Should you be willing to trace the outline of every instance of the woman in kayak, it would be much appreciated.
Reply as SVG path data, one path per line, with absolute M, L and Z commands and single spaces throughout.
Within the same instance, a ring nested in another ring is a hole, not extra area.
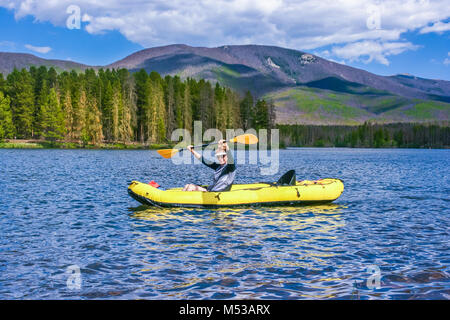
M 210 163 L 206 162 L 203 156 L 198 153 L 194 150 L 192 144 L 186 148 L 199 160 L 204 164 L 215 171 L 213 184 L 209 185 L 206 189 L 200 186 L 193 184 L 186 184 L 182 191 L 207 191 L 214 192 L 225 191 L 229 191 L 234 180 L 236 172 L 236 168 L 233 157 L 225 140 L 220 140 L 218 144 L 218 148 L 216 150 L 215 155 L 219 163 Z

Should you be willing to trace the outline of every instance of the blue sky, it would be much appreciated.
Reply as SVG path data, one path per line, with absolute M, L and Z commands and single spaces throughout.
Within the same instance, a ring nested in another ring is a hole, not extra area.
M 28 16 L 16 21 L 12 12 L 0 7 L 0 28 L 1 32 L 0 45 L 0 51 L 19 52 L 30 53 L 43 58 L 50 59 L 57 59 L 70 60 L 90 65 L 107 65 L 145 47 L 127 40 L 119 31 L 110 31 L 103 34 L 91 34 L 82 29 L 69 29 L 65 27 L 55 26 L 48 22 L 34 22 L 33 16 Z M 46 53 L 39 52 L 26 48 L 27 44 L 37 47 L 51 47 L 50 51 Z
M 0 51 L 31 53 L 43 58 L 70 60 L 90 65 L 106 65 L 144 48 L 177 43 L 210 47 L 237 44 L 251 44 L 274 45 L 309 52 L 331 60 L 383 75 L 406 73 L 425 78 L 450 80 L 450 7 L 447 0 L 370 0 L 366 1 L 336 0 L 313 1 L 309 0 L 186 0 L 122 1 L 118 0 L 90 1 L 68 1 L 0 0 Z

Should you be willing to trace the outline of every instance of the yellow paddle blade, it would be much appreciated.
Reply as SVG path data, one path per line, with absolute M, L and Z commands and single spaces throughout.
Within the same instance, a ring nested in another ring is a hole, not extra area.
M 167 159 L 171 158 L 174 155 L 180 151 L 177 149 L 161 149 L 156 151 L 163 157 Z
M 231 138 L 231 142 L 245 144 L 249 145 L 250 144 L 254 144 L 258 143 L 258 139 L 255 135 L 251 134 L 243 134 L 245 135 L 240 135 L 232 139 Z

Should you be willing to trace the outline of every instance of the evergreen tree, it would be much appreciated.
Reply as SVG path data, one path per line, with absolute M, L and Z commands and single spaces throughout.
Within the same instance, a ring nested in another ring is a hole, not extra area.
M 10 98 L 12 117 L 16 133 L 18 138 L 31 138 L 33 131 L 33 122 L 34 100 L 33 84 L 31 76 L 27 70 L 23 69 L 19 71 L 15 69 L 7 76 L 7 93 Z
M 183 95 L 185 86 L 181 82 L 180 84 L 179 79 L 175 86 L 176 90 L 175 91 L 175 107 L 174 118 L 175 128 L 183 128 Z
M 42 108 L 47 103 L 49 91 L 48 90 L 48 72 L 46 66 L 41 66 L 38 68 L 30 67 L 30 74 L 33 80 L 34 100 L 33 116 L 33 120 L 32 137 L 39 138 L 42 134 L 42 123 L 43 119 Z
M 55 88 L 51 88 L 49 91 L 48 100 L 46 105 L 42 107 L 43 115 L 43 121 L 42 125 L 43 135 L 46 139 L 53 141 L 63 139 L 65 132 L 65 120 L 60 106 L 58 97 Z
M 149 119 L 150 97 L 150 86 L 149 77 L 147 73 L 144 69 L 142 69 L 134 74 L 135 84 L 137 116 L 137 123 L 136 138 L 142 143 L 143 143 L 147 134 L 146 133 L 147 122 L 151 120 L 151 116 Z
M 73 139 L 77 141 L 81 140 L 85 144 L 90 140 L 86 137 L 90 137 L 86 134 L 86 130 L 90 130 L 92 128 L 87 128 L 87 123 L 89 116 L 89 112 L 97 113 L 98 111 L 94 108 L 90 110 L 89 107 L 89 99 L 86 92 L 85 88 L 80 88 L 79 100 L 77 104 L 77 108 L 74 113 L 74 119 L 77 119 L 74 121 L 73 134 Z M 98 116 L 95 113 L 93 116 L 94 117 Z
M 375 147 L 378 148 L 382 146 L 383 146 L 384 142 L 384 134 L 382 129 L 379 129 L 375 131 L 374 135 L 374 139 Z
M 394 140 L 397 146 L 400 147 L 403 145 L 403 131 L 401 130 L 397 130 L 394 135 Z
M 2 73 L 0 73 L 0 91 L 4 93 L 5 93 L 6 89 L 6 82 Z
M 52 67 L 51 66 L 48 70 L 47 75 L 48 84 L 49 88 L 56 88 L 57 82 L 57 74 L 56 70 Z
M 175 118 L 176 104 L 175 79 L 167 75 L 164 79 L 164 92 L 166 111 L 166 129 L 167 131 L 166 136 L 170 136 L 173 131 L 175 127 Z
M 253 97 L 250 92 L 251 91 L 247 91 L 243 99 L 240 104 L 240 110 L 241 120 L 243 127 L 244 131 L 252 127 L 253 125 L 254 111 L 253 113 L 254 104 Z
M 101 100 L 102 102 L 102 117 L 103 135 L 107 141 L 113 141 L 113 120 L 114 114 L 113 116 L 115 106 L 114 105 L 114 96 L 112 86 L 110 80 L 106 80 L 103 82 L 104 86 L 103 95 Z M 116 100 L 116 105 L 118 103 Z
M 198 94 L 199 94 L 198 102 L 199 102 L 198 108 L 199 116 L 199 120 L 201 120 L 204 129 L 212 128 L 216 128 L 216 113 L 214 107 L 214 92 L 212 88 L 210 83 L 202 79 L 198 82 L 199 90 Z
M 180 128 L 184 128 L 190 132 L 192 132 L 193 122 L 193 116 L 192 105 L 190 87 L 188 84 L 184 85 L 184 86 L 182 102 L 182 126 L 180 126 Z
M 254 124 L 254 128 L 257 130 L 264 128 L 267 128 L 269 123 L 268 118 L 269 120 L 268 106 L 267 102 L 264 100 L 258 100 L 255 106 Z
M 166 133 L 165 120 L 166 118 L 164 102 L 164 94 L 160 79 L 156 77 L 153 77 L 154 80 L 150 80 L 151 89 L 150 104 L 151 123 L 148 125 L 150 126 L 149 131 L 148 141 L 153 143 L 157 142 L 161 142 L 166 140 Z
M 14 127 L 12 119 L 12 114 L 10 108 L 10 101 L 9 97 L 5 96 L 4 95 L 2 91 L 0 91 L 0 141 L 6 138 L 13 138 L 14 136 Z
M 123 142 L 130 142 L 134 140 L 133 133 L 133 125 L 136 126 L 136 113 L 134 81 L 127 69 L 120 69 L 118 72 L 118 77 L 120 81 L 122 91 L 121 95 L 122 99 L 119 110 L 119 140 Z
M 267 127 L 268 129 L 272 129 L 276 127 L 276 119 L 275 106 L 273 102 L 274 101 L 269 101 L 268 106 L 268 114 Z
M 115 82 L 114 80 L 114 85 L 112 88 L 113 95 L 112 100 L 112 117 L 111 126 L 112 124 L 111 132 L 111 136 L 113 141 L 117 141 L 119 138 L 119 126 L 122 119 L 121 117 L 123 113 L 123 103 L 120 85 L 120 83 L 117 79 Z
M 48 104 L 49 98 L 49 90 L 47 84 L 47 82 L 44 78 L 39 85 L 40 90 L 36 96 L 36 101 L 35 106 L 33 126 L 33 136 L 38 138 L 42 136 L 44 132 L 45 120 L 46 112 Z
M 213 127 L 218 129 L 219 130 L 223 133 L 224 133 L 226 128 L 227 128 L 227 120 L 228 116 L 227 111 L 227 104 L 225 92 L 217 82 L 214 91 L 214 107 L 215 119 L 214 124 L 209 126 L 209 127 Z
M 97 104 L 97 99 L 93 98 L 87 101 L 86 125 L 82 132 L 82 141 L 85 143 L 90 142 L 94 144 L 98 144 L 102 142 L 103 138 L 102 122 L 101 117 L 101 112 Z
M 77 141 L 81 139 L 82 132 L 85 121 L 86 102 L 87 98 L 86 96 L 82 97 L 82 92 L 85 90 L 83 84 L 83 79 L 75 71 L 71 71 L 68 79 L 71 96 L 70 95 L 71 105 L 71 112 L 72 120 L 71 118 L 72 127 L 68 129 L 71 130 L 71 138 Z M 87 77 L 88 71 L 86 71 L 85 77 Z M 66 115 L 66 118 L 70 115 Z
M 356 147 L 356 146 L 358 142 L 358 133 L 357 131 L 353 131 L 352 133 L 351 131 L 350 143 L 352 148 Z
M 192 120 L 193 122 L 199 120 L 201 121 L 200 100 L 200 85 L 195 79 L 189 78 L 185 81 L 187 81 L 187 85 L 189 88 L 191 106 L 192 114 Z
M 242 122 L 242 118 L 240 112 L 240 98 L 238 94 L 234 91 L 229 88 L 227 88 L 227 92 L 229 93 L 230 108 L 229 109 L 229 124 L 228 128 L 241 128 L 243 127 Z
M 249 125 L 255 123 L 260 128 L 273 126 L 271 104 L 264 101 L 258 101 L 257 106 L 253 106 L 253 97 L 248 92 L 242 101 L 235 92 L 216 83 L 214 88 L 209 81 L 191 79 L 181 80 L 178 76 L 162 78 L 157 72 L 147 73 L 144 69 L 132 74 L 126 69 L 112 70 L 99 70 L 87 69 L 81 73 L 64 71 L 58 75 L 55 68 L 38 67 L 30 67 L 29 71 L 16 69 L 9 74 L 6 81 L 0 76 L 0 90 L 10 97 L 10 109 L 5 114 L 11 114 L 14 129 L 8 133 L 15 132 L 19 138 L 43 137 L 51 140 L 62 139 L 61 132 L 65 133 L 64 139 L 89 143 L 99 143 L 105 138 L 108 142 L 121 141 L 125 142 L 136 141 L 151 143 L 165 142 L 175 127 L 184 128 L 192 132 L 193 121 L 202 120 L 204 130 L 211 128 L 218 128 L 223 131 L 227 128 L 237 128 L 243 126 L 246 130 Z M 437 135 L 432 130 L 424 137 Z M 61 114 L 65 130 L 61 130 Z
M 73 116 L 74 118 L 70 90 L 65 90 L 63 91 L 61 99 L 62 110 L 64 115 L 65 120 L 66 134 L 66 138 L 67 140 L 71 140 L 74 138 L 73 133 L 74 130 L 73 125 Z

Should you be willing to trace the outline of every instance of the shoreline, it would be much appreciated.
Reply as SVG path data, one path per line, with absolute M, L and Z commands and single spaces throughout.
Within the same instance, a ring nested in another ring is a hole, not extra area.
M 0 142 L 0 149 L 78 149 L 107 150 L 153 150 L 173 147 L 173 145 L 165 144 L 152 144 L 130 143 L 122 143 L 118 142 L 114 143 L 104 143 L 96 145 L 90 144 L 83 145 L 82 143 L 76 142 L 58 141 L 54 142 L 42 140 L 29 140 L 11 139 L 7 139 Z
M 54 142 L 42 140 L 33 140 L 7 139 L 0 142 L 0 149 L 66 149 L 105 150 L 153 150 L 170 148 L 174 148 L 175 144 L 143 144 L 135 142 L 133 143 L 104 143 L 97 145 L 88 144 L 84 146 L 82 143 L 58 141 Z M 331 146 L 326 145 L 324 146 L 283 146 L 278 148 L 281 150 L 290 150 L 310 148 L 337 148 L 360 149 L 437 149 L 448 150 L 450 147 L 446 146 L 435 148 L 437 147 L 415 146 L 406 147 L 404 146 L 400 147 L 396 146 L 368 147 L 359 146 L 355 147 Z

